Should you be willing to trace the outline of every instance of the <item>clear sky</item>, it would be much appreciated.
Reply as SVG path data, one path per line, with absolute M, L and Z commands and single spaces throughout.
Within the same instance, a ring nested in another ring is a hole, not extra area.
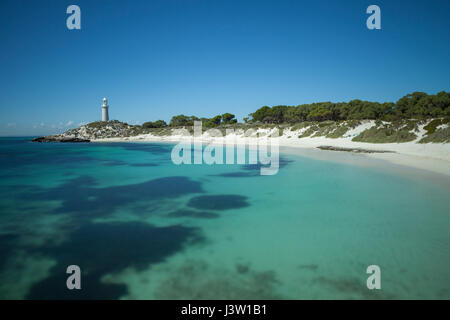
M 110 118 L 133 123 L 161 119 L 168 121 L 173 115 L 182 114 L 208 117 L 227 112 L 234 113 L 240 119 L 263 105 L 295 105 L 320 101 L 347 101 L 356 98 L 375 101 L 395 101 L 403 95 L 416 91 L 431 93 L 450 90 L 450 1 L 378 0 L 371 1 L 349 0 L 272 0 L 156 0 L 130 1 L 70 0 L 38 1 L 0 0 L 0 135 L 36 135 L 56 132 L 101 118 L 101 99 L 107 96 L 110 106 Z M 81 7 L 81 30 L 68 30 L 66 26 L 66 9 L 71 3 Z M 368 30 L 366 26 L 366 9 L 371 3 L 381 7 L 381 30 Z

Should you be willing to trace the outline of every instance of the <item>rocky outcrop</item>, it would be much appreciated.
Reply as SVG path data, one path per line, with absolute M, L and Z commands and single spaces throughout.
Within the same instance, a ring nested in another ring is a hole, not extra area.
M 90 142 L 91 140 L 109 138 L 134 136 L 142 133 L 142 127 L 132 125 L 114 120 L 115 121 L 93 122 L 74 129 L 71 129 L 59 135 L 53 135 L 36 138 L 31 141 L 35 142 Z
M 90 142 L 90 140 L 88 139 L 84 139 L 72 137 L 65 137 L 61 135 L 52 135 L 54 136 L 49 136 L 39 137 L 32 140 L 32 142 L 68 142 L 75 143 L 86 142 Z
M 353 152 L 356 153 L 395 153 L 394 151 L 382 150 L 373 150 L 358 148 L 347 148 L 343 147 L 325 146 L 318 146 L 317 148 L 322 150 L 335 151 Z

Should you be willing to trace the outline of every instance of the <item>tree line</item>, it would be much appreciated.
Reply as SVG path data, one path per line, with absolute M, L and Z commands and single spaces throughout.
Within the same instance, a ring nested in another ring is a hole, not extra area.
M 228 113 L 224 113 L 224 114 L 216 116 L 212 118 L 199 118 L 195 116 L 191 116 L 181 115 L 173 116 L 169 124 L 162 120 L 158 120 L 154 122 L 148 121 L 150 122 L 145 122 L 142 126 L 145 128 L 160 128 L 168 126 L 174 127 L 189 126 L 193 126 L 195 121 L 202 121 L 202 125 L 210 128 L 225 124 L 232 124 L 237 123 L 237 119 L 236 119 L 234 114 Z
M 402 119 L 419 119 L 445 117 L 450 116 L 450 94 L 444 91 L 432 96 L 422 92 L 416 92 L 404 96 L 395 103 L 389 102 L 382 103 L 359 100 L 352 100 L 348 102 L 342 102 L 338 103 L 326 102 L 298 105 L 299 106 L 285 106 L 283 105 L 271 107 L 265 106 L 250 114 L 252 118 L 246 121 L 252 122 L 271 123 L 275 124 L 284 123 L 296 123 L 306 121 L 323 121 L 330 120 L 334 121 L 345 120 L 357 120 L 368 119 L 390 121 Z
M 393 121 L 401 119 L 420 119 L 450 117 L 450 93 L 443 91 L 432 96 L 422 92 L 416 92 L 408 94 L 401 98 L 395 103 L 391 102 L 384 102 L 384 103 L 365 101 L 356 99 L 348 102 L 323 102 L 293 106 L 280 105 L 271 107 L 267 106 L 263 106 L 243 119 L 247 123 L 265 123 L 269 124 L 296 123 L 307 121 L 323 121 L 358 120 L 369 119 L 376 120 Z M 238 123 L 234 115 L 230 113 L 226 113 L 212 118 L 200 118 L 193 116 L 178 115 L 173 117 L 168 125 L 162 120 L 144 123 L 143 126 L 149 128 L 158 128 L 168 126 L 176 127 L 185 126 L 192 126 L 195 121 L 201 121 L 205 127 L 215 127 L 220 125 Z

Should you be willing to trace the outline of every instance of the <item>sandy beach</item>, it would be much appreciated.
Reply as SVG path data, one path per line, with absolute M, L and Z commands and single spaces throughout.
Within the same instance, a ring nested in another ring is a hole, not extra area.
M 298 138 L 301 131 L 295 131 L 285 130 L 280 137 L 270 139 L 277 139 L 281 152 L 292 152 L 297 149 L 303 154 L 324 159 L 334 160 L 335 156 L 330 156 L 330 153 L 344 153 L 349 154 L 349 152 L 339 151 L 323 151 L 316 148 L 320 146 L 330 146 L 340 148 L 357 148 L 374 151 L 391 151 L 387 153 L 358 153 L 358 156 L 367 158 L 387 161 L 395 164 L 429 171 L 450 176 L 450 144 L 434 143 L 421 144 L 417 142 L 421 139 L 421 135 L 414 141 L 402 143 L 383 143 L 377 144 L 373 143 L 355 142 L 351 139 L 360 132 L 370 126 L 369 122 L 346 134 L 343 138 L 310 137 Z M 233 143 L 237 145 L 241 145 L 245 144 L 250 145 L 265 143 L 268 141 L 267 135 L 271 134 L 272 129 L 258 129 L 258 137 L 255 135 L 247 137 L 242 134 L 230 134 L 225 137 L 214 137 L 205 132 L 202 136 L 197 138 L 204 144 L 226 144 Z M 146 134 L 133 137 L 98 139 L 92 142 L 170 142 L 174 143 L 191 138 L 182 135 L 158 136 L 150 134 Z M 307 149 L 314 149 L 319 152 L 308 152 Z

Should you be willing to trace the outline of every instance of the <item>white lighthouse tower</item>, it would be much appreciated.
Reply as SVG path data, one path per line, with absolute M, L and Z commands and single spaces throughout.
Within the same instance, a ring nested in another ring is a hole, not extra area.
M 109 109 L 108 103 L 106 98 L 103 98 L 102 109 L 102 121 L 109 121 L 109 120 L 108 107 Z

